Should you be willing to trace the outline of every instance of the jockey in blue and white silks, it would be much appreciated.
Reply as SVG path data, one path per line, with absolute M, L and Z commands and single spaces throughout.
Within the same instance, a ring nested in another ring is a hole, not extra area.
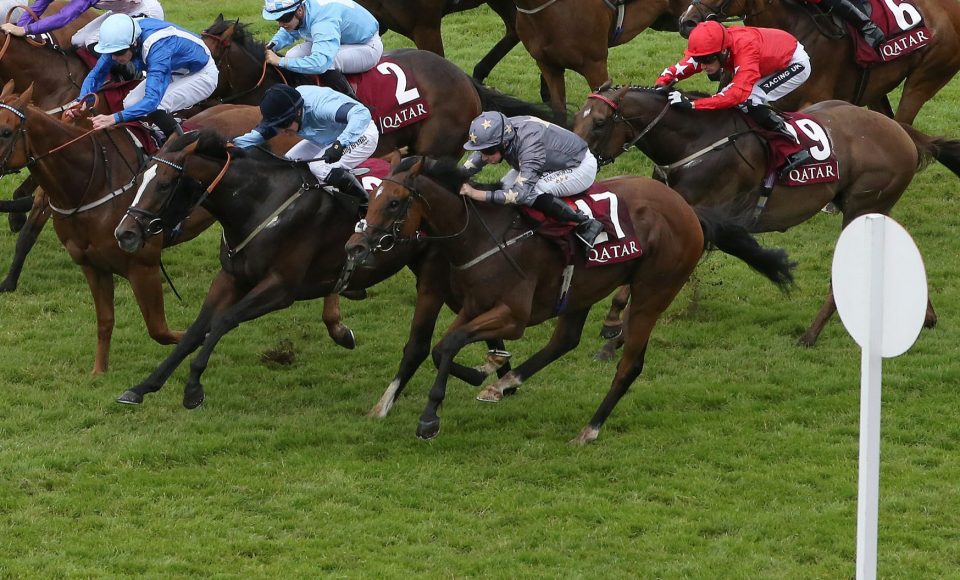
M 214 60 L 200 38 L 192 33 L 168 22 L 149 18 L 134 19 L 126 15 L 115 14 L 107 18 L 101 28 L 100 42 L 93 48 L 102 55 L 84 81 L 80 91 L 81 96 L 96 91 L 104 84 L 113 64 L 133 63 L 138 70 L 145 71 L 146 79 L 134 88 L 123 101 L 124 110 L 111 115 L 100 115 L 91 119 L 95 129 L 103 128 L 118 123 L 148 117 L 168 136 L 178 128 L 169 113 L 190 107 L 209 97 L 217 87 L 219 74 Z
M 70 40 L 73 47 L 87 47 L 99 41 L 99 30 L 104 20 L 112 14 L 126 14 L 132 17 L 146 17 L 158 19 L 164 19 L 163 8 L 158 0 L 71 0 L 58 12 L 33 22 L 29 12 L 23 11 L 16 24 L 8 23 L 1 25 L 0 29 L 16 36 L 37 35 L 57 30 L 68 25 L 89 9 L 94 8 L 105 11 L 77 31 Z M 36 0 L 30 7 L 31 11 L 39 17 L 43 15 L 53 0 Z
M 265 142 L 281 132 L 292 131 L 304 139 L 286 152 L 286 157 L 299 160 L 317 159 L 309 163 L 310 170 L 320 181 L 333 185 L 343 191 L 365 199 L 366 193 L 349 171 L 370 157 L 377 149 L 379 134 L 368 109 L 353 99 L 326 87 L 304 86 L 293 88 L 286 85 L 274 85 L 268 89 L 260 106 L 263 120 L 251 131 L 232 140 L 235 147 L 248 148 Z
M 341 73 L 351 74 L 365 72 L 378 63 L 384 49 L 379 34 L 379 24 L 370 12 L 352 0 L 266 0 L 262 14 L 265 19 L 277 21 L 280 28 L 268 44 L 267 63 L 299 73 L 320 75 L 327 86 L 353 97 L 353 92 Z M 290 49 L 283 58 L 274 52 L 290 46 L 302 38 L 304 42 Z

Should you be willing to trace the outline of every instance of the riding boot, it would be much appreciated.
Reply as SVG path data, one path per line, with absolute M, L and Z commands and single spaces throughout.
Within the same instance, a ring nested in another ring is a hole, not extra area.
M 146 116 L 146 119 L 158 127 L 165 137 L 164 141 L 168 140 L 175 135 L 183 135 L 183 131 L 176 119 L 168 112 L 161 109 L 158 109 Z
M 769 131 L 781 133 L 786 136 L 792 141 L 797 141 L 796 136 L 788 130 L 787 125 L 781 114 L 768 105 L 758 105 L 750 103 L 747 107 L 747 112 L 756 123 L 762 128 Z
M 597 237 L 603 232 L 603 225 L 597 220 L 588 217 L 580 211 L 575 211 L 560 199 L 548 194 L 541 194 L 534 201 L 532 207 L 542 212 L 546 216 L 562 222 L 571 222 L 576 224 L 575 235 L 589 248 L 593 248 Z
M 868 44 L 876 50 L 886 39 L 884 34 L 870 18 L 858 7 L 849 0 L 822 0 L 820 4 L 828 8 L 835 13 L 858 29 Z
M 357 199 L 358 210 L 361 214 L 365 214 L 368 203 L 368 196 L 367 192 L 357 178 L 349 170 L 339 167 L 334 167 L 330 171 L 327 177 L 326 182 L 342 193 Z
M 788 157 L 780 170 L 780 174 L 786 174 L 793 169 L 801 165 L 811 159 L 812 155 L 808 149 L 804 149 L 792 154 Z
M 338 70 L 331 68 L 331 69 L 319 75 L 321 80 L 327 87 L 344 94 L 355 100 L 359 100 L 352 87 L 343 74 Z

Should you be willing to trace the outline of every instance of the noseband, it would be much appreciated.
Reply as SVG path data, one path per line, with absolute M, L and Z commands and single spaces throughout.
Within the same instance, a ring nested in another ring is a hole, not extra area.
M 408 190 L 411 195 L 404 199 L 396 218 L 385 228 L 370 225 L 365 218 L 358 221 L 354 228 L 355 233 L 362 234 L 363 240 L 372 252 L 388 252 L 395 248 L 397 243 L 404 242 L 418 241 L 422 239 L 422 235 L 418 230 L 412 238 L 405 238 L 401 235 L 401 231 L 407 219 L 409 208 L 414 198 L 423 199 L 413 184 L 416 176 L 408 175 L 404 182 L 386 178 L 380 181 L 394 183 Z M 374 235 L 379 235 L 374 244 L 373 240 Z

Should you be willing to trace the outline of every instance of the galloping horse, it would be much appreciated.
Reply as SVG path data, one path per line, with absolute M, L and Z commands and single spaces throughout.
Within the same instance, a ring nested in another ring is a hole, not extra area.
M 641 371 L 652 327 L 689 278 L 708 243 L 714 243 L 733 253 L 783 288 L 792 281 L 791 264 L 783 251 L 762 249 L 745 229 L 697 214 L 681 197 L 664 185 L 648 178 L 620 177 L 602 183 L 626 208 L 644 255 L 632 261 L 603 265 L 584 272 L 582 256 L 574 259 L 575 270 L 565 304 L 557 310 L 566 261 L 554 243 L 540 236 L 527 236 L 515 209 L 489 204 L 473 205 L 458 193 L 465 176 L 453 160 L 435 161 L 415 156 L 396 165 L 371 198 L 365 227 L 351 238 L 346 250 L 361 262 L 386 239 L 420 238 L 421 228 L 453 267 L 455 286 L 462 289 L 464 305 L 433 353 L 439 371 L 417 429 L 417 436 L 428 440 L 439 433 L 440 421 L 437 412 L 445 394 L 447 379 L 453 357 L 466 345 L 480 340 L 520 338 L 528 327 L 559 315 L 554 334 L 546 347 L 480 393 L 479 400 L 497 401 L 545 366 L 577 346 L 589 309 L 620 284 L 629 283 L 637 298 L 630 305 L 626 347 L 610 389 L 595 415 L 574 441 L 581 444 L 593 441 L 611 411 Z
M 469 10 L 487 4 L 503 21 L 505 28 L 505 34 L 474 68 L 473 77 L 481 83 L 502 59 L 519 41 L 515 27 L 516 8 L 512 0 L 458 0 L 454 2 L 447 0 L 359 0 L 357 1 L 373 14 L 380 23 L 382 35 L 391 29 L 413 40 L 418 49 L 430 51 L 440 56 L 445 56 L 441 32 L 441 18 L 448 14 Z
M 741 16 L 746 25 L 784 29 L 800 40 L 811 59 L 812 71 L 809 79 L 786 97 L 777 101 L 777 106 L 785 110 L 797 110 L 809 104 L 832 99 L 839 99 L 874 109 L 905 123 L 912 124 L 923 105 L 951 80 L 960 68 L 960 5 L 954 0 L 911 0 L 920 10 L 925 23 L 932 33 L 932 44 L 905 56 L 865 69 L 859 68 L 854 60 L 854 46 L 843 30 L 836 27 L 830 17 L 803 2 L 788 0 L 694 0 L 680 19 L 681 32 L 688 32 L 700 21 L 712 18 L 724 19 Z M 886 95 L 902 83 L 903 90 L 895 116 Z
M 585 78 L 590 89 L 595 89 L 610 79 L 607 68 L 608 48 L 626 43 L 648 27 L 657 30 L 677 30 L 676 20 L 686 7 L 686 0 L 514 0 L 517 8 L 516 25 L 517 32 L 525 47 L 537 63 L 541 73 L 541 95 L 544 101 L 548 101 L 557 121 L 566 121 L 566 91 L 564 77 L 565 69 L 573 70 Z
M 403 74 L 396 76 L 396 93 L 401 95 L 407 87 L 414 84 L 430 110 L 429 118 L 381 135 L 375 156 L 381 156 L 404 147 L 418 153 L 436 155 L 460 155 L 471 120 L 483 110 L 498 110 L 509 116 L 524 115 L 544 116 L 543 108 L 497 93 L 478 84 L 454 64 L 431 52 L 412 49 L 403 49 L 384 53 L 402 68 Z M 219 66 L 220 82 L 211 99 L 227 103 L 258 105 L 267 87 L 280 82 L 294 85 L 314 83 L 315 78 L 264 66 L 264 44 L 253 39 L 242 24 L 219 18 L 202 36 Z
M 211 131 L 191 132 L 168 142 L 145 174 L 145 183 L 135 203 L 114 231 L 121 248 L 134 252 L 148 242 L 154 223 L 175 223 L 192 208 L 202 203 L 224 227 L 220 272 L 215 276 L 200 312 L 175 349 L 146 380 L 120 395 L 118 403 L 141 404 L 145 395 L 159 390 L 181 362 L 196 349 L 203 347 L 190 366 L 190 374 L 184 391 L 183 406 L 193 409 L 202 403 L 205 395 L 200 380 L 215 346 L 225 334 L 241 323 L 290 306 L 293 302 L 327 296 L 341 289 L 345 258 L 344 245 L 357 222 L 356 207 L 351 211 L 324 188 L 318 186 L 305 163 L 291 161 L 254 150 L 247 151 L 227 149 L 222 137 Z M 408 266 L 418 275 L 416 312 L 399 370 L 389 390 L 398 395 L 428 354 L 429 344 L 440 308 L 445 300 L 457 309 L 449 284 L 448 266 L 423 244 L 398 244 L 376 268 L 357 268 L 349 278 L 349 289 L 364 289 Z M 327 303 L 322 317 L 335 340 L 334 329 L 350 332 L 339 324 L 339 309 L 331 309 Z M 459 366 L 460 377 L 478 385 L 487 373 Z M 393 399 L 379 404 L 376 414 L 385 415 Z M 490 347 L 503 349 L 502 340 L 490 343 Z
M 601 162 L 609 162 L 634 145 L 658 166 L 661 177 L 693 205 L 734 204 L 746 212 L 757 212 L 760 184 L 764 178 L 767 147 L 737 111 L 681 111 L 670 107 L 664 94 L 655 90 L 636 87 L 606 88 L 591 96 L 576 117 L 575 132 L 586 140 Z M 783 231 L 816 215 L 827 202 L 833 201 L 843 212 L 842 228 L 857 217 L 869 213 L 888 214 L 917 172 L 933 157 L 960 176 L 960 141 L 929 137 L 910 127 L 880 114 L 839 101 L 827 101 L 804 109 L 829 132 L 840 169 L 840 181 L 795 187 L 775 186 L 764 208 L 756 216 L 750 229 L 755 232 Z M 835 309 L 832 289 L 818 314 L 799 342 L 811 346 Z M 929 303 L 924 325 L 934 327 L 937 316 Z M 823 146 L 829 146 L 822 135 Z
M 192 214 L 176 237 L 170 234 L 155 238 L 136 254 L 127 254 L 117 247 L 113 232 L 133 198 L 143 160 L 141 151 L 124 127 L 112 127 L 103 131 L 92 132 L 64 122 L 30 104 L 32 87 L 17 97 L 9 82 L 0 97 L 0 171 L 27 168 L 49 197 L 56 232 L 61 242 L 84 273 L 94 298 L 97 320 L 97 347 L 93 372 L 99 373 L 107 370 L 110 341 L 114 322 L 114 275 L 121 275 L 129 280 L 151 337 L 159 343 L 176 343 L 181 333 L 169 330 L 165 317 L 160 274 L 160 253 L 162 248 L 191 239 L 212 223 L 210 216 L 202 211 Z M 198 125 L 218 126 L 222 118 L 212 114 L 207 117 L 198 116 L 192 121 Z M 249 130 L 259 119 L 259 115 L 246 115 L 246 125 L 237 131 Z M 277 142 L 278 147 L 290 147 L 292 142 Z

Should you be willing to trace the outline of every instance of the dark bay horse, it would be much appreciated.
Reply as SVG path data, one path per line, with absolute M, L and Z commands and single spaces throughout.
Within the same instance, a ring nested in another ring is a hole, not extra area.
M 677 18 L 685 11 L 687 0 L 515 0 L 517 11 L 516 30 L 525 47 L 537 63 L 542 75 L 541 97 L 549 102 L 556 120 L 567 120 L 564 71 L 569 68 L 584 77 L 591 91 L 610 79 L 607 68 L 608 48 L 624 44 L 647 28 L 659 30 L 677 30 Z M 618 24 L 622 8 L 622 22 Z
M 960 68 L 960 5 L 954 0 L 911 0 L 921 11 L 926 26 L 931 30 L 934 40 L 930 45 L 898 59 L 878 64 L 865 71 L 855 63 L 853 42 L 842 29 L 837 29 L 830 17 L 804 3 L 791 0 L 695 0 L 681 17 L 680 28 L 688 33 L 699 21 L 711 18 L 743 17 L 746 25 L 784 29 L 800 40 L 811 59 L 812 70 L 810 79 L 776 104 L 784 110 L 797 110 L 809 104 L 832 99 L 841 99 L 855 104 L 868 106 L 900 121 L 912 124 L 923 105 L 951 80 Z M 903 83 L 902 94 L 895 115 L 886 96 Z
M 205 395 L 200 380 L 213 350 L 222 337 L 241 323 L 290 306 L 296 301 L 325 297 L 338 290 L 346 257 L 344 247 L 357 222 L 356 210 L 350 211 L 325 188 L 319 188 L 305 163 L 286 160 L 254 149 L 249 151 L 228 149 L 219 134 L 209 131 L 192 132 L 170 141 L 145 173 L 145 183 L 134 205 L 114 233 L 121 247 L 134 252 L 148 242 L 153 221 L 176 223 L 184 213 L 201 202 L 222 225 L 224 233 L 220 257 L 221 269 L 214 279 L 199 314 L 173 352 L 143 382 L 123 393 L 117 401 L 126 404 L 141 404 L 146 394 L 158 391 L 183 360 L 197 349 L 203 347 L 190 366 L 190 374 L 184 391 L 183 406 L 193 409 L 202 403 Z M 416 311 L 400 368 L 389 390 L 395 398 L 427 355 L 436 320 L 444 301 L 459 309 L 450 290 L 448 266 L 429 248 L 417 243 L 399 243 L 376 268 L 354 269 L 346 289 L 364 289 L 409 266 L 418 277 Z M 492 366 L 483 371 L 458 367 L 461 378 L 478 385 Z M 323 317 L 328 327 L 339 324 L 339 312 L 325 307 Z M 374 413 L 385 416 L 393 399 L 380 403 Z M 493 341 L 490 347 L 503 349 L 502 341 Z
M 404 147 L 415 153 L 435 155 L 459 155 L 471 121 L 483 110 L 498 110 L 509 116 L 516 115 L 547 116 L 545 108 L 504 95 L 478 84 L 454 64 L 431 52 L 412 49 L 403 49 L 384 53 L 401 66 L 416 84 L 431 112 L 427 119 L 381 135 L 375 156 L 381 156 Z M 217 62 L 220 72 L 220 83 L 211 98 L 227 103 L 258 105 L 267 87 L 280 82 L 294 85 L 315 83 L 314 78 L 271 67 L 264 68 L 264 44 L 253 38 L 242 24 L 220 18 L 203 33 L 203 38 Z
M 756 211 L 761 181 L 764 177 L 767 147 L 737 111 L 681 111 L 668 106 L 666 96 L 655 90 L 636 87 L 608 88 L 590 97 L 577 115 L 574 131 L 587 141 L 592 151 L 604 162 L 608 162 L 635 145 L 660 168 L 658 173 L 692 205 L 739 205 L 746 215 Z M 840 101 L 826 101 L 803 110 L 822 124 L 829 133 L 840 168 L 840 182 L 795 187 L 775 187 L 766 205 L 749 228 L 755 232 L 784 231 L 816 215 L 827 202 L 833 201 L 843 212 L 842 228 L 857 217 L 869 213 L 888 214 L 918 171 L 934 158 L 960 176 L 960 141 L 929 137 L 884 115 Z M 799 341 L 804 345 L 812 345 L 836 307 L 831 291 L 813 322 Z M 937 322 L 932 303 L 928 308 L 925 325 L 930 328 Z M 720 145 L 708 148 L 728 136 L 734 137 Z M 685 164 L 676 166 L 677 162 L 686 159 Z
M 417 428 L 417 436 L 429 440 L 439 433 L 440 419 L 437 413 L 444 396 L 452 358 L 467 344 L 487 339 L 520 339 L 528 327 L 559 315 L 554 333 L 547 346 L 480 393 L 479 399 L 495 402 L 551 362 L 576 347 L 591 306 L 622 284 L 629 284 L 637 296 L 630 306 L 626 347 L 607 396 L 574 443 L 592 442 L 612 410 L 641 371 L 649 336 L 659 316 L 667 308 L 693 272 L 708 242 L 736 255 L 783 288 L 792 281 L 791 265 L 784 251 L 762 249 L 746 230 L 733 224 L 700 215 L 667 186 L 647 178 L 621 177 L 602 182 L 627 208 L 644 254 L 636 260 L 583 270 L 583 256 L 574 259 L 575 268 L 565 306 L 558 315 L 556 309 L 566 262 L 555 244 L 540 236 L 523 237 L 526 228 L 515 209 L 489 204 L 474 205 L 458 194 L 465 177 L 455 161 L 411 157 L 396 165 L 371 198 L 365 227 L 351 238 L 346 251 L 360 261 L 372 255 L 385 238 L 408 239 L 422 230 L 452 266 L 454 286 L 462 289 L 464 306 L 433 351 L 438 373 Z
M 505 28 L 504 35 L 474 68 L 473 77 L 481 83 L 502 59 L 519 41 L 515 27 L 516 8 L 512 0 L 457 0 L 453 2 L 449 0 L 357 0 L 362 5 L 374 15 L 380 23 L 382 35 L 391 30 L 396 32 L 413 40 L 418 49 L 430 51 L 440 56 L 445 56 L 441 32 L 441 18 L 449 14 L 474 9 L 485 4 L 489 6 L 503 21 Z

